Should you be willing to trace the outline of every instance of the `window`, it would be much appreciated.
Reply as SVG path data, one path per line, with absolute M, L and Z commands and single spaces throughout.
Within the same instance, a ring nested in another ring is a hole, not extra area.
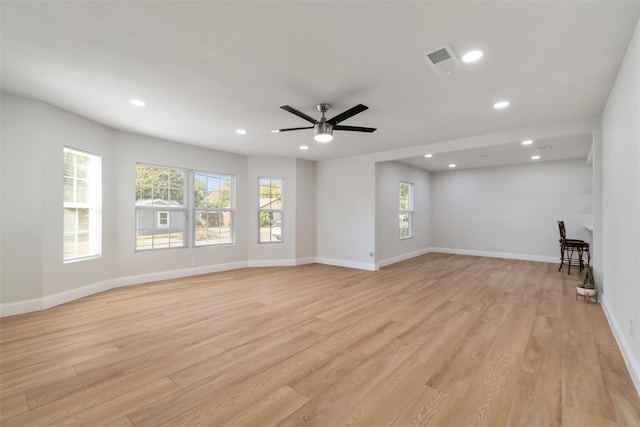
M 162 212 L 158 212 L 158 228 L 169 228 L 169 212 L 164 211 Z
M 233 223 L 233 201 L 233 176 L 202 172 L 195 172 L 194 177 L 194 182 L 195 246 L 199 246 L 223 244 L 230 244 L 234 242 Z
M 259 229 L 258 240 L 259 243 L 271 243 L 283 241 L 282 229 L 283 225 L 283 209 L 282 194 L 283 178 L 259 178 L 259 216 L 258 225 Z
M 64 163 L 63 177 L 64 181 L 63 212 L 64 221 L 63 230 L 63 261 L 67 262 L 97 257 L 101 257 L 101 211 L 102 207 L 101 186 L 101 157 L 65 147 L 63 147 Z
M 401 182 L 399 189 L 399 233 L 400 239 L 412 238 L 413 210 L 413 184 L 411 183 Z
M 140 165 L 136 165 L 136 251 L 166 248 L 185 247 L 185 221 L 186 217 L 185 190 L 186 183 L 185 179 L 186 171 L 179 169 L 168 168 Z

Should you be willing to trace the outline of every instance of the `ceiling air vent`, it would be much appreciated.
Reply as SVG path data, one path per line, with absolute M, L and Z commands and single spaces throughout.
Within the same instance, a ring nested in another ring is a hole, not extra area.
M 442 75 L 449 74 L 453 71 L 457 70 L 461 68 L 461 63 L 448 45 L 426 53 L 423 55 L 425 59 L 434 69 L 438 75 Z

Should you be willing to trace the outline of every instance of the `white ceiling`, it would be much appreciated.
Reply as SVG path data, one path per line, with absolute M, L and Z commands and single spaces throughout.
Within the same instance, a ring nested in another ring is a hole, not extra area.
M 295 157 L 316 160 L 383 152 L 438 144 L 441 153 L 426 164 L 423 156 L 406 162 L 432 170 L 440 170 L 447 142 L 507 132 L 515 137 L 507 143 L 466 153 L 450 146 L 473 167 L 524 162 L 517 135 L 536 140 L 536 145 L 551 146 L 540 161 L 586 156 L 592 137 L 584 129 L 550 137 L 544 126 L 599 116 L 603 109 L 640 13 L 640 1 L 459 2 L 345 1 L 292 2 L 288 1 L 115 2 L 1 1 L 1 90 L 40 99 L 118 129 L 243 154 Z M 341 124 L 379 128 L 374 134 L 335 131 L 333 143 L 315 144 L 311 130 L 274 134 L 269 129 L 304 126 L 308 123 L 278 107 L 287 104 L 317 118 L 316 103 L 332 103 L 328 118 L 362 102 L 370 109 Z M 437 76 L 422 55 L 448 43 L 459 57 L 470 48 L 485 50 L 483 59 L 447 76 Z M 491 105 L 499 99 L 509 99 L 512 105 L 506 110 L 494 110 Z M 144 98 L 149 106 L 139 109 L 128 104 L 129 98 Z M 247 136 L 235 135 L 236 128 L 247 129 Z M 311 146 L 306 153 L 298 149 L 300 143 Z

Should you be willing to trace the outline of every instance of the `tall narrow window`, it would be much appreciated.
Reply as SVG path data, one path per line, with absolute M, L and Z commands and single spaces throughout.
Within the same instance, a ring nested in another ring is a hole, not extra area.
M 234 211 L 233 176 L 203 172 L 194 172 L 194 182 L 195 246 L 199 246 L 223 244 L 230 244 L 234 242 L 233 223 Z
M 259 218 L 258 222 L 259 232 L 258 243 L 264 243 L 283 242 L 283 202 L 282 198 L 283 178 L 259 178 Z
M 141 165 L 136 165 L 136 251 L 167 248 L 185 247 L 185 229 L 186 211 L 185 196 L 186 174 L 185 170 Z
M 63 173 L 64 185 L 63 208 L 64 213 L 63 242 L 63 261 L 66 262 L 99 257 L 101 256 L 101 220 L 102 208 L 101 185 L 101 157 L 69 148 L 64 146 L 64 169 Z
M 413 184 L 411 183 L 401 182 L 399 188 L 399 233 L 400 239 L 405 239 L 413 237 L 412 233 L 413 215 Z

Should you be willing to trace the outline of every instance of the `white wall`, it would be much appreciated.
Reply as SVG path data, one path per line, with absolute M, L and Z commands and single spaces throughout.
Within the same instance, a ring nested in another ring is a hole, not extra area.
M 81 286 L 85 284 L 103 281 L 112 277 L 116 252 L 114 238 L 109 232 L 103 233 L 103 258 L 77 263 L 63 264 L 62 228 L 63 220 L 62 200 L 63 188 L 63 145 L 102 155 L 104 173 L 103 196 L 107 198 L 114 194 L 113 176 L 108 170 L 114 163 L 113 150 L 110 144 L 112 133 L 110 129 L 75 115 L 50 106 L 44 103 L 2 93 L 1 102 L 2 124 L 1 128 L 2 174 L 1 273 L 0 296 L 2 302 L 28 300 Z M 105 204 L 103 215 L 103 226 L 106 231 L 115 224 L 114 206 Z
M 386 265 L 426 253 L 431 246 L 431 185 L 429 172 L 396 162 L 381 162 L 376 164 L 376 184 L 375 201 L 376 211 L 375 215 L 376 223 L 376 259 L 381 267 Z M 414 187 L 414 207 L 413 238 L 400 240 L 398 219 L 399 211 L 399 185 L 401 181 L 413 183 Z
M 310 161 L 296 160 L 296 187 L 297 191 L 296 202 L 296 228 L 295 232 L 296 244 L 296 256 L 297 263 L 307 262 L 315 258 L 316 252 L 316 163 Z
M 640 77 L 640 21 L 629 46 L 602 116 L 602 222 L 603 256 L 602 271 L 597 272 L 604 288 L 603 305 L 638 390 L 640 390 L 640 318 Z
M 591 241 L 591 235 L 583 226 L 585 220 L 592 215 L 592 171 L 585 159 L 526 164 L 511 166 L 432 173 L 432 224 L 434 249 L 462 253 L 555 262 L 559 256 L 557 220 L 565 220 L 568 237 Z
M 296 263 L 296 248 L 304 237 L 297 238 L 297 209 L 302 209 L 305 217 L 300 221 L 306 236 L 315 234 L 315 163 L 292 159 L 252 158 L 114 130 L 42 102 L 8 94 L 1 94 L 0 104 L 2 116 L 0 157 L 2 204 L 0 208 L 1 239 L 0 264 L 0 305 L 3 316 L 45 308 L 117 286 L 250 266 L 253 258 L 261 265 L 275 265 Z M 135 252 L 135 162 L 230 174 L 235 176 L 236 193 L 235 244 Z M 103 241 L 101 258 L 66 264 L 62 262 L 62 187 L 63 145 L 101 155 L 103 164 Z M 257 245 L 257 177 L 264 175 L 285 177 L 285 245 Z M 300 245 L 300 252 L 307 258 L 315 256 L 315 238 Z
M 375 250 L 375 163 L 364 157 L 353 157 L 319 162 L 317 166 L 317 228 L 316 232 L 317 248 L 317 255 L 319 262 L 350 267 L 375 270 L 374 258 L 369 254 Z

